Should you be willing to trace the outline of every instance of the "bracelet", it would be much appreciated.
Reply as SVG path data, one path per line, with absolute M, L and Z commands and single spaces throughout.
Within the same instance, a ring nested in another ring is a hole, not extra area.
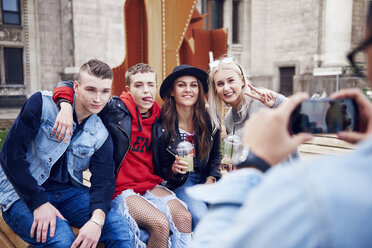
M 96 224 L 102 229 L 103 225 L 103 223 L 99 221 L 99 220 L 94 218 L 90 218 L 89 221 L 94 222 Z
M 71 104 L 72 103 L 68 100 L 63 98 L 58 98 L 57 101 L 57 105 L 60 109 L 60 105 L 63 101 L 64 102 Z

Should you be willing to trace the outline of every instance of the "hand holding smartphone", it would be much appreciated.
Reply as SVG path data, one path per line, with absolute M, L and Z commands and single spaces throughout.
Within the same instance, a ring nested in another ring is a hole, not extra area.
M 335 133 L 342 131 L 358 131 L 359 123 L 359 115 L 357 105 L 353 99 L 344 98 L 342 99 L 322 99 L 314 100 L 310 99 L 303 102 L 297 106 L 290 116 L 289 127 L 289 131 L 291 134 L 295 134 L 303 132 L 316 134 Z

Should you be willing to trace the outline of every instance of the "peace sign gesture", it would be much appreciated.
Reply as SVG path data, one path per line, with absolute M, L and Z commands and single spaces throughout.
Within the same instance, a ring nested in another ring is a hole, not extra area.
M 252 84 L 248 83 L 248 85 L 251 90 L 251 92 L 245 92 L 246 95 L 251 97 L 261 102 L 268 107 L 271 108 L 273 107 L 277 99 L 277 93 L 268 89 L 260 89 L 260 90 L 253 86 Z

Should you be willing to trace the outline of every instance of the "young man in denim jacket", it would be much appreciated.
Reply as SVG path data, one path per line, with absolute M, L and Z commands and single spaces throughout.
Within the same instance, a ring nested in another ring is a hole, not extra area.
M 0 155 L 0 202 L 4 220 L 21 238 L 35 247 L 96 247 L 98 241 L 105 243 L 105 247 L 129 247 L 128 225 L 124 219 L 114 211 L 110 210 L 110 202 L 114 189 L 115 184 L 113 154 L 113 146 L 111 137 L 100 119 L 96 114 L 100 112 L 110 98 L 113 74 L 111 68 L 102 61 L 92 59 L 80 67 L 78 81 L 74 81 L 74 88 L 76 92 L 74 110 L 74 127 L 71 138 L 65 142 L 59 142 L 51 133 L 54 122 L 59 111 L 58 106 L 52 101 L 52 93 L 45 91 L 36 93 L 27 100 L 5 139 Z M 90 189 L 83 185 L 83 171 L 89 168 L 92 174 Z M 76 240 L 70 225 L 81 228 Z

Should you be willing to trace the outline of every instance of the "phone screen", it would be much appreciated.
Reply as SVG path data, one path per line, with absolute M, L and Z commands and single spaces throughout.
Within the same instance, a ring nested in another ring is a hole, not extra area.
M 356 131 L 358 128 L 358 110 L 355 103 L 352 99 L 339 99 L 335 100 L 327 99 L 322 99 L 318 100 L 308 100 L 300 104 L 292 113 L 290 118 L 289 129 L 290 133 L 295 134 L 302 132 L 313 133 L 335 133 L 346 130 L 350 131 L 352 130 Z

